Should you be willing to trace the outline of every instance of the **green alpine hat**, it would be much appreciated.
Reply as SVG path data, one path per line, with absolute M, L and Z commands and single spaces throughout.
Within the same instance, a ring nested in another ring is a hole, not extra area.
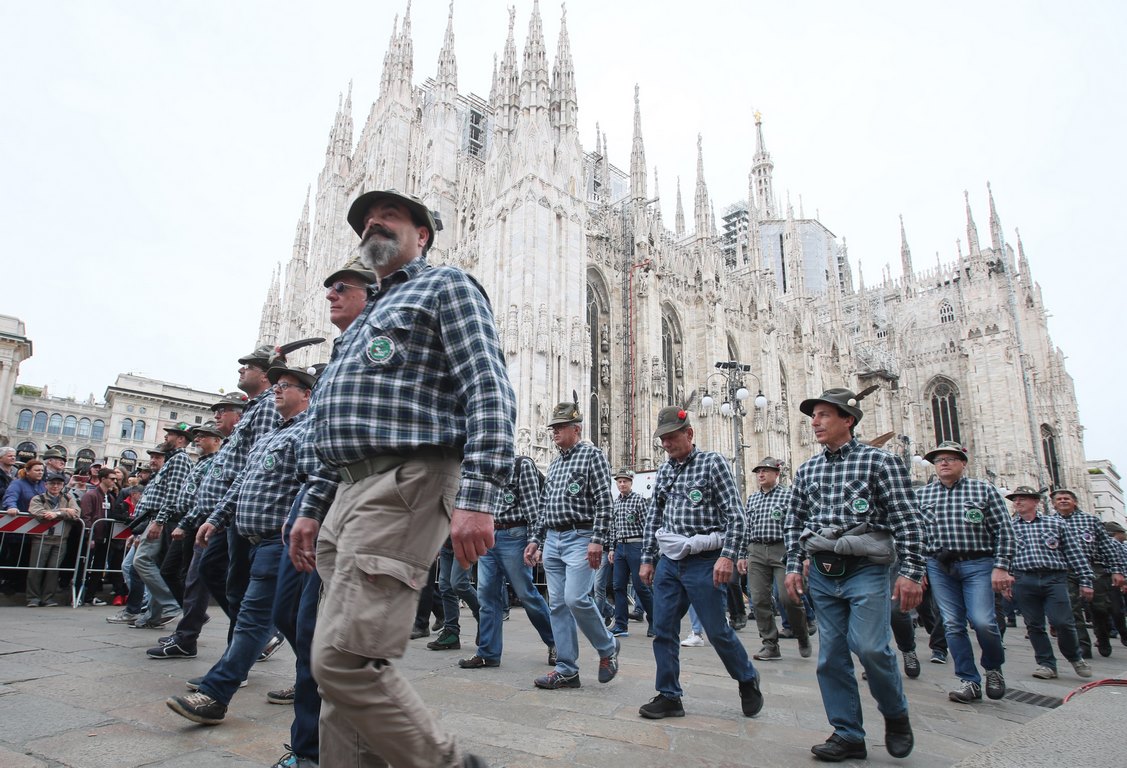
M 761 460 L 752 470 L 752 472 L 756 472 L 762 469 L 772 470 L 780 473 L 784 463 L 784 461 L 768 456 Z
M 164 428 L 164 433 L 171 435 L 180 435 L 190 441 L 193 438 L 191 433 L 192 427 L 183 421 Z
M 191 429 L 191 433 L 193 438 L 201 436 L 209 436 L 223 438 L 223 433 L 219 430 L 215 421 L 210 420 L 200 425 L 196 426 Z
M 858 407 L 858 403 L 868 394 L 876 388 L 872 387 L 858 394 L 846 388 L 832 388 L 824 391 L 819 397 L 803 400 L 800 405 L 800 412 L 812 418 L 814 407 L 819 403 L 826 403 L 834 406 L 855 418 L 856 423 L 859 423 L 863 416 L 862 410 Z
M 364 219 L 374 203 L 381 199 L 390 199 L 403 205 L 409 210 L 415 225 L 425 227 L 429 233 L 428 240 L 423 250 L 424 255 L 434 243 L 437 231 L 443 230 L 442 224 L 437 212 L 431 211 L 420 198 L 391 189 L 366 192 L 357 197 L 351 205 L 347 215 L 347 220 L 358 236 L 363 237 L 364 231 Z
M 316 374 L 307 369 L 282 366 L 273 366 L 267 372 L 268 379 L 272 385 L 277 384 L 282 375 L 289 375 L 295 378 L 299 381 L 307 388 L 311 390 L 315 385 L 317 378 Z
M 1012 501 L 1019 497 L 1027 497 L 1041 499 L 1043 493 L 1028 486 L 1019 486 L 1010 493 L 1005 496 L 1005 498 Z
M 623 478 L 632 480 L 635 474 L 631 469 L 621 468 L 615 473 L 614 478 L 616 479 Z
M 248 397 L 240 392 L 231 392 L 224 395 L 220 401 L 210 406 L 210 410 L 217 411 L 222 408 L 234 408 L 243 411 L 247 407 L 248 401 Z
M 367 267 L 360 258 L 354 257 L 343 266 L 326 277 L 323 284 L 326 288 L 330 287 L 336 281 L 350 275 L 358 277 L 365 283 L 369 285 L 377 283 L 377 277 L 376 273 Z
M 934 458 L 941 453 L 951 453 L 956 455 L 964 462 L 968 462 L 968 456 L 965 450 L 959 443 L 952 441 L 943 441 L 935 448 L 925 454 L 924 459 L 930 463 L 934 463 Z
M 578 424 L 582 423 L 583 419 L 576 402 L 572 401 L 565 401 L 558 404 L 553 410 L 547 425 L 549 427 L 561 424 L 567 424 L 571 423 Z
M 691 425 L 687 411 L 679 406 L 666 406 L 661 409 L 658 414 L 657 426 L 654 433 L 654 437 L 657 438 Z
M 1119 533 L 1127 533 L 1127 529 L 1125 529 L 1123 525 L 1115 521 L 1104 521 L 1103 524 L 1105 530 L 1108 534 Z

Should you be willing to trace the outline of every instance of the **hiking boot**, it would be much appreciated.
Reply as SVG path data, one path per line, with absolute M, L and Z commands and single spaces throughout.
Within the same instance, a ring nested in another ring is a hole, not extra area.
M 185 696 L 170 697 L 166 702 L 167 706 L 173 711 L 187 719 L 200 724 L 213 725 L 222 723 L 228 707 L 207 695 L 196 691 Z
M 435 641 L 432 641 L 427 644 L 428 649 L 437 651 L 446 650 L 456 650 L 461 648 L 459 636 L 456 632 L 444 630 Z
M 908 678 L 914 679 L 919 677 L 921 673 L 921 667 L 916 651 L 903 652 L 903 666 L 905 674 Z
M 1050 667 L 1042 665 L 1036 668 L 1032 675 L 1035 678 L 1048 680 L 1049 679 L 1054 679 L 1058 677 L 1056 670 Z
M 776 660 L 781 659 L 781 654 L 777 645 L 768 644 L 764 644 L 760 650 L 753 655 L 753 659 L 758 660 Z
M 431 630 L 425 625 L 414 624 L 410 634 L 410 639 L 417 639 L 429 636 Z
M 811 748 L 812 754 L 819 760 L 829 762 L 839 762 L 849 759 L 867 759 L 867 751 L 864 741 L 858 742 L 848 741 L 834 733 L 822 744 L 816 745 Z
M 761 711 L 764 701 L 763 696 L 760 690 L 758 677 L 749 681 L 742 681 L 738 684 L 743 714 L 747 717 L 754 717 Z
M 609 683 L 616 675 L 618 671 L 618 657 L 621 645 L 620 641 L 616 638 L 614 641 L 614 649 L 611 655 L 604 657 L 600 657 L 598 676 L 599 683 Z
M 558 657 L 556 646 L 552 645 L 548 650 L 547 659 L 547 664 L 554 667 L 557 663 Z
M 895 718 L 885 718 L 885 744 L 887 752 L 894 758 L 906 758 L 912 751 L 914 744 L 914 738 L 908 715 Z
M 546 675 L 535 679 L 533 684 L 539 688 L 553 690 L 563 688 L 580 688 L 581 684 L 578 672 L 571 675 L 565 675 L 553 670 Z
M 256 660 L 256 663 L 265 661 L 269 659 L 279 651 L 285 644 L 284 636 L 280 632 L 276 632 L 266 644 Z
M 1075 672 L 1079 677 L 1088 678 L 1092 677 L 1092 670 L 1090 664 L 1084 659 L 1082 658 L 1076 661 L 1071 662 Z
M 685 712 L 680 698 L 672 699 L 659 694 L 650 701 L 639 708 L 639 713 L 643 718 L 652 719 L 662 719 L 668 717 L 684 717 Z
M 294 704 L 295 696 L 295 687 L 293 686 L 283 689 L 269 691 L 266 695 L 266 699 L 268 703 L 280 705 L 290 705 Z
M 159 645 L 146 651 L 147 657 L 154 659 L 191 659 L 197 657 L 197 648 L 187 646 L 174 641 L 167 644 Z
M 113 624 L 131 624 L 139 618 L 141 614 L 133 613 L 123 608 L 121 611 L 105 618 L 106 622 Z
M 998 700 L 1004 697 L 1006 690 L 1006 685 L 1001 669 L 995 670 L 985 670 L 985 691 L 988 698 L 992 700 Z
M 488 659 L 476 654 L 468 658 L 460 659 L 458 663 L 459 667 L 465 669 L 478 669 L 488 667 L 499 667 L 501 662 L 497 659 Z
M 809 658 L 812 654 L 812 646 L 808 639 L 805 641 L 799 641 L 799 653 L 802 658 Z
M 949 692 L 949 700 L 954 702 L 969 703 L 976 701 L 980 701 L 982 697 L 981 685 L 969 680 L 962 680 L 959 688 L 953 691 Z

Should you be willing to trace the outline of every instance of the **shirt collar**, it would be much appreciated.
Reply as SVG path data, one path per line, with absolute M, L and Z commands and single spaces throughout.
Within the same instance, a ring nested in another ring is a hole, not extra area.
M 836 450 L 825 449 L 823 454 L 826 459 L 834 461 L 843 460 L 848 457 L 850 453 L 857 449 L 859 443 L 855 437 L 851 437 L 851 439 Z
M 678 461 L 670 457 L 666 460 L 672 465 L 677 466 L 683 466 L 692 460 L 699 451 L 699 449 L 694 444 L 690 451 L 682 461 Z

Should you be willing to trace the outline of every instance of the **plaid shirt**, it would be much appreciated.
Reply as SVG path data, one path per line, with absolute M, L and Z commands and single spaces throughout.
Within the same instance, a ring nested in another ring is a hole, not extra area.
M 614 500 L 611 530 L 608 536 L 609 546 L 613 547 L 624 539 L 631 538 L 642 538 L 644 534 L 644 525 L 647 508 L 647 500 L 639 494 L 632 491 L 625 496 L 621 495 Z
M 994 556 L 994 568 L 1009 570 L 1014 548 L 1010 515 L 1000 494 L 993 485 L 976 479 L 962 477 L 949 489 L 941 482 L 934 482 L 916 491 L 925 531 L 925 552 L 933 557 L 942 549 L 959 553 L 989 552 Z
M 770 490 L 765 492 L 761 491 L 751 495 L 748 500 L 747 507 L 748 526 L 747 533 L 747 541 L 741 550 L 745 552 L 749 543 L 778 543 L 784 540 L 783 523 L 789 508 L 791 492 L 788 487 L 777 484 Z
M 171 519 L 175 520 L 179 515 L 179 497 L 184 483 L 191 473 L 193 464 L 191 460 L 183 449 L 176 449 L 167 454 L 165 462 L 150 482 L 142 496 L 137 516 L 152 513 L 156 523 L 163 525 Z
M 669 458 L 658 469 L 645 523 L 642 553 L 642 564 L 656 562 L 658 551 L 656 532 L 659 528 L 685 537 L 723 531 L 724 537 L 721 555 L 735 561 L 744 542 L 746 527 L 746 514 L 728 461 L 718 453 L 698 450 L 695 445 L 682 463 Z
M 304 476 L 297 471 L 298 453 L 300 446 L 307 437 L 307 411 L 302 411 L 256 442 L 244 467 L 208 521 L 217 527 L 227 527 L 233 515 L 237 532 L 243 536 L 269 536 L 279 532 L 287 517 L 294 500 L 304 481 Z
M 1033 520 L 1026 521 L 1019 515 L 1012 519 L 1015 542 L 1015 553 L 1011 567 L 1014 572 L 1042 570 L 1067 571 L 1077 578 L 1082 586 L 1091 587 L 1093 578 L 1091 567 L 1076 537 L 1063 518 L 1056 515 L 1049 516 L 1038 512 Z
M 186 515 L 178 527 L 187 530 L 198 527 L 211 515 L 226 493 L 234 479 L 245 465 L 250 451 L 257 440 L 277 426 L 279 419 L 271 389 L 267 388 L 248 402 L 243 414 L 230 435 L 225 440 L 211 464 L 208 476 L 201 484 L 196 496 L 196 503 L 190 515 Z
M 178 514 L 182 517 L 188 514 L 194 509 L 198 492 L 201 486 L 208 476 L 212 464 L 217 456 L 217 452 L 199 458 L 193 467 L 181 490 L 178 502 Z
M 803 463 L 796 474 L 784 530 L 784 538 L 787 548 L 787 573 L 800 573 L 805 553 L 799 540 L 803 530 L 848 529 L 867 522 L 873 531 L 886 531 L 894 535 L 901 575 L 918 582 L 924 575 L 922 528 L 918 515 L 918 509 L 907 472 L 898 458 L 887 452 L 861 443 L 854 438 L 835 451 L 826 450 Z
M 1069 517 L 1060 516 L 1067 524 L 1077 541 L 1086 559 L 1094 568 L 1109 572 L 1127 574 L 1124 568 L 1125 564 L 1120 553 L 1120 548 L 1112 546 L 1116 543 L 1106 531 L 1100 519 L 1090 514 L 1077 509 Z
M 530 530 L 529 542 L 540 544 L 544 539 L 546 529 L 579 523 L 593 527 L 591 543 L 602 545 L 606 543 L 611 524 L 612 505 L 611 492 L 611 472 L 608 460 L 602 451 L 589 442 L 579 442 L 569 449 L 561 451 L 549 466 L 540 504 L 540 515 L 536 526 Z
M 529 528 L 534 528 L 537 522 L 541 490 L 538 472 L 533 461 L 528 456 L 517 457 L 510 482 L 503 488 L 498 509 L 494 516 L 494 524 L 511 524 L 525 521 Z
M 452 267 L 432 267 L 420 256 L 385 278 L 380 289 L 353 324 L 356 330 L 341 341 L 316 387 L 321 390 L 308 433 L 323 467 L 314 473 L 299 515 L 322 520 L 331 502 L 332 470 L 381 454 L 400 454 L 431 445 L 463 449 L 461 485 L 454 503 L 457 508 L 492 513 L 514 466 L 515 399 L 489 301 L 480 286 L 467 273 Z

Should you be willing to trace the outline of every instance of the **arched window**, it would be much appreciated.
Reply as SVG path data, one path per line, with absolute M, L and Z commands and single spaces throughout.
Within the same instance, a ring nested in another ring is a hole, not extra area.
M 63 430 L 62 434 L 65 436 L 73 436 L 76 434 L 78 421 L 76 417 L 72 415 L 68 415 L 63 422 Z
M 940 323 L 943 324 L 954 322 L 955 318 L 953 307 L 949 301 L 944 300 L 940 303 L 939 310 Z
M 40 411 L 35 414 L 32 427 L 32 431 L 35 432 L 42 433 L 46 431 L 48 421 L 48 417 L 47 413 L 43 411 Z
M 121 439 L 130 439 L 133 431 L 133 421 L 129 418 L 122 419 L 121 428 Z
M 19 414 L 17 426 L 17 431 L 29 431 L 31 428 L 33 417 L 33 412 L 29 409 L 22 409 Z
M 133 431 L 133 440 L 138 441 L 143 441 L 145 438 L 146 423 L 142 420 L 136 420 Z
M 682 341 L 683 337 L 680 323 L 672 307 L 665 305 L 662 312 L 662 335 L 661 340 L 663 381 L 655 383 L 656 394 L 660 394 L 663 405 L 684 405 L 677 400 L 684 398 L 683 386 L 679 387 L 679 374 L 683 375 Z
M 48 423 L 47 432 L 48 434 L 57 435 L 61 433 L 63 421 L 61 414 L 55 413 L 50 416 Z
M 105 422 L 99 418 L 93 421 L 90 438 L 95 441 L 100 441 L 104 439 L 105 431 Z
M 91 419 L 84 417 L 78 421 L 77 430 L 77 436 L 80 438 L 85 438 L 87 439 L 91 437 L 92 426 Z
M 939 378 L 931 386 L 931 403 L 936 444 L 945 441 L 961 442 L 958 416 L 957 403 L 958 390 L 953 382 L 944 378 Z
M 1057 454 L 1055 431 L 1047 424 L 1042 424 L 1040 430 L 1045 463 L 1050 479 L 1053 488 L 1060 488 L 1064 486 Z

